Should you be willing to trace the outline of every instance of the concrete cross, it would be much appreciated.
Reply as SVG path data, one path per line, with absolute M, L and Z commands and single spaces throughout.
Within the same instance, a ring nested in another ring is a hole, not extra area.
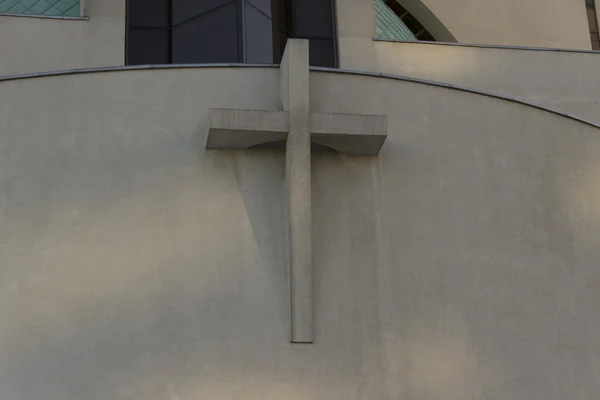
M 327 146 L 341 153 L 369 155 L 378 155 L 387 135 L 386 116 L 347 114 L 333 114 L 311 113 L 309 105 L 309 61 L 308 40 L 289 39 L 280 66 L 282 111 L 235 110 L 231 109 L 210 109 L 208 118 L 206 144 L 206 149 L 241 149 L 274 142 L 286 142 L 286 169 L 285 173 L 286 203 L 287 262 L 290 274 L 291 343 L 314 343 L 312 280 L 311 189 L 311 143 Z

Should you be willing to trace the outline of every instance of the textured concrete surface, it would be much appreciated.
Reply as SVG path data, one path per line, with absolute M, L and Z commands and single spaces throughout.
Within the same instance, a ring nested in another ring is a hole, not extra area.
M 285 197 L 287 226 L 286 233 L 288 244 L 288 261 L 290 280 L 291 341 L 297 343 L 312 343 L 314 339 L 313 280 L 312 245 L 311 168 L 310 107 L 309 53 L 308 40 L 288 39 L 280 67 L 280 99 L 284 110 L 288 112 L 290 128 L 286 142 L 285 169 Z
M 208 116 L 207 127 L 208 131 L 206 141 L 206 149 L 244 149 L 262 144 L 280 141 L 285 141 L 289 132 L 288 113 L 284 111 L 252 110 L 211 109 Z
M 207 121 L 207 131 L 205 148 L 210 149 L 245 149 L 266 144 L 286 141 L 289 130 L 289 117 L 287 111 L 215 109 L 210 109 Z M 357 114 L 331 114 L 311 113 L 308 128 L 311 142 L 326 146 L 338 152 L 346 154 L 378 155 L 385 141 L 387 134 L 386 116 L 361 115 Z
M 311 140 L 316 143 L 329 147 L 340 153 L 347 154 L 377 156 L 385 142 L 387 135 L 387 121 L 385 116 L 376 115 L 311 113 L 310 118 L 310 124 Z
M 456 46 L 416 43 L 401 43 L 370 41 L 372 58 L 367 60 L 358 54 L 346 56 L 344 68 L 388 73 L 443 82 L 513 97 L 575 115 L 600 124 L 600 53 L 583 53 Z
M 90 17 L 88 21 L 32 18 L 13 16 L 0 16 L 0 58 L 0 76 L 55 70 L 123 65 L 125 54 L 125 0 L 86 0 L 85 5 L 87 13 Z
M 206 149 L 245 149 L 259 145 L 285 141 L 286 161 L 285 197 L 287 213 L 285 230 L 287 234 L 288 267 L 290 272 L 290 320 L 291 332 L 290 339 L 292 343 L 314 343 L 312 243 L 311 194 L 311 144 L 316 143 L 345 154 L 378 155 L 387 135 L 385 116 L 310 113 L 309 96 L 310 92 L 308 40 L 288 40 L 280 69 L 280 101 L 285 111 L 271 111 L 211 109 L 208 115 Z
M 203 151 L 208 108 L 276 109 L 279 96 L 279 72 L 273 69 L 203 69 L 109 73 L 4 82 L 0 84 L 0 399 L 22 400 L 297 399 L 366 399 L 451 400 L 478 399 L 593 400 L 600 391 L 600 322 L 598 315 L 600 232 L 600 137 L 598 129 L 520 105 L 451 90 L 377 78 L 312 72 L 311 101 L 313 113 L 387 114 L 389 135 L 379 157 L 315 154 L 312 159 L 313 251 L 316 343 L 290 346 L 288 289 L 283 222 L 284 154 L 272 150 Z M 30 114 L 23 105 L 44 111 Z

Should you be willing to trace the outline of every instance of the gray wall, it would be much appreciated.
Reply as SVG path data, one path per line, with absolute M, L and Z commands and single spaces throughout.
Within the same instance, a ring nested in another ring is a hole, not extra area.
M 284 155 L 275 150 L 203 151 L 201 144 L 208 107 L 277 109 L 279 71 L 245 68 L 129 71 L 0 82 L 0 397 L 13 400 L 146 399 L 415 399 L 594 399 L 600 390 L 600 323 L 597 312 L 600 277 L 596 262 L 600 258 L 599 131 L 587 125 L 520 105 L 486 97 L 388 79 L 312 72 L 311 97 L 313 111 L 388 114 L 390 136 L 379 158 L 318 154 L 313 157 L 314 255 L 317 335 L 315 345 L 288 344 L 288 308 L 282 218 Z M 25 105 L 41 112 L 27 113 Z

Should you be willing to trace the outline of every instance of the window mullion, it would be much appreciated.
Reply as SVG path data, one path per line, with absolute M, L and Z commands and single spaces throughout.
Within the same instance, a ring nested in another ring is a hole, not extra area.
M 169 55 L 168 60 L 169 64 L 173 64 L 173 5 L 173 0 L 167 0 L 169 4 L 168 29 L 168 40 L 169 50 L 168 48 Z
M 239 0 L 240 5 L 240 9 L 239 13 L 240 17 L 240 22 L 239 24 L 240 28 L 240 32 L 241 54 L 240 54 L 243 63 L 246 63 L 248 58 L 247 51 L 246 25 L 246 0 Z

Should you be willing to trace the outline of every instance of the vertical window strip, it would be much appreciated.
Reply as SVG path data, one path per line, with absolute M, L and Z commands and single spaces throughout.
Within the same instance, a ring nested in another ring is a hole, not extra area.
M 595 0 L 586 0 L 586 5 L 589 28 L 592 46 L 592 49 L 596 51 L 600 51 L 600 35 L 598 23 L 598 16 L 595 4 Z

